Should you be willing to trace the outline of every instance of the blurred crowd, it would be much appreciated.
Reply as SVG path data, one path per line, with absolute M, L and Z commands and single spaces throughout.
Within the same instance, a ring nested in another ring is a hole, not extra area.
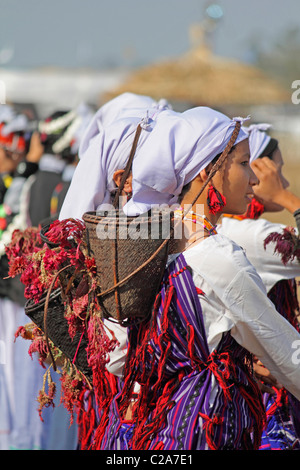
M 28 353 L 29 342 L 21 339 L 14 340 L 17 328 L 29 322 L 24 312 L 25 299 L 24 294 L 24 287 L 18 278 L 8 278 L 8 262 L 4 247 L 10 242 L 13 230 L 24 230 L 28 227 L 40 227 L 56 219 L 69 185 L 78 160 L 78 151 L 81 137 L 93 114 L 93 110 L 87 105 L 83 103 L 75 109 L 67 110 L 57 110 L 45 119 L 40 121 L 31 119 L 26 111 L 22 112 L 18 111 L 11 105 L 0 105 L 0 342 L 1 346 L 0 361 L 0 450 L 13 449 L 75 449 L 77 440 L 76 424 L 70 425 L 68 412 L 60 406 L 45 411 L 42 422 L 37 412 L 37 397 L 43 378 L 44 371 L 36 358 L 31 359 Z M 59 375 L 55 374 L 58 387 L 59 389 Z

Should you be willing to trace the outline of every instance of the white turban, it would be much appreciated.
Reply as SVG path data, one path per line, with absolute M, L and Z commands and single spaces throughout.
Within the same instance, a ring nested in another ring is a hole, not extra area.
M 114 187 L 112 180 L 114 172 L 118 169 L 124 169 L 129 156 L 137 126 L 141 123 L 142 129 L 132 166 L 132 197 L 123 208 L 126 215 L 138 215 L 150 209 L 152 205 L 163 204 L 171 204 L 176 201 L 184 185 L 188 183 L 220 153 L 224 150 L 230 139 L 237 120 L 245 121 L 241 118 L 231 119 L 221 113 L 206 107 L 197 107 L 181 113 L 173 111 L 164 103 L 157 103 L 149 98 L 129 94 L 125 94 L 108 103 L 98 111 L 82 145 L 81 159 L 75 172 L 71 186 L 60 215 L 60 219 L 70 217 L 82 218 L 83 212 L 100 209 L 102 204 L 109 202 L 109 193 Z M 247 133 L 241 128 L 236 143 L 248 138 Z
M 266 132 L 269 128 L 273 127 L 269 124 L 266 123 L 254 124 L 244 129 L 249 133 L 250 160 L 250 164 L 259 157 L 267 146 L 271 139 L 271 138 Z

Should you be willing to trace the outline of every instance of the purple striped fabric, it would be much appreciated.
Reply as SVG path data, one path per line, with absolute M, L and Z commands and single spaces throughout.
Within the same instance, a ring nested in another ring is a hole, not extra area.
M 146 329 L 144 325 L 131 329 L 129 336 L 128 366 L 123 389 L 116 397 L 111 406 L 109 420 L 101 443 L 98 448 L 114 450 L 122 448 L 121 433 L 123 421 L 120 417 L 120 409 L 134 381 L 141 383 L 141 391 L 133 424 L 133 436 L 128 444 L 131 449 L 195 450 L 208 449 L 255 449 L 259 448 L 264 416 L 264 411 L 260 392 L 252 376 L 249 353 L 234 341 L 229 332 L 225 334 L 216 351 L 209 353 L 199 297 L 183 255 L 180 255 L 166 270 L 160 293 L 157 299 L 158 305 L 153 311 L 152 317 Z M 138 339 L 138 335 L 145 340 L 141 349 Z M 141 332 L 144 327 L 144 336 Z
M 264 394 L 264 401 L 267 413 L 267 417 L 266 426 L 263 432 L 260 450 L 281 450 L 300 449 L 300 402 L 294 396 L 284 389 L 279 392 L 275 390 L 276 394 L 278 395 L 279 399 L 267 393 Z M 277 311 L 285 318 L 300 332 L 300 328 L 298 319 L 299 311 L 299 307 L 297 295 L 297 287 L 295 279 L 282 279 L 274 285 L 272 289 L 269 291 L 268 296 L 275 306 Z

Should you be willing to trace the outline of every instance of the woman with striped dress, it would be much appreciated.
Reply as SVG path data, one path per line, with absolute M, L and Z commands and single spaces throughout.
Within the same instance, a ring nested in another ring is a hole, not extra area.
M 209 108 L 199 107 L 178 114 L 166 107 L 158 110 L 146 106 L 143 112 L 132 109 L 130 113 L 121 109 L 114 123 L 98 127 L 101 146 L 91 142 L 89 155 L 84 155 L 74 174 L 74 196 L 88 198 L 95 205 L 95 194 L 100 207 L 107 192 L 99 185 L 100 176 L 92 176 L 92 187 L 97 188 L 97 192 L 88 192 L 81 176 L 95 162 L 104 169 L 107 162 L 111 163 L 114 151 L 121 155 L 128 154 L 139 122 L 143 125 L 127 187 L 131 186 L 130 195 L 122 209 L 126 215 L 136 215 L 147 211 L 157 203 L 171 206 L 180 199 L 181 207 L 175 213 L 184 235 L 178 242 L 178 252 L 171 255 L 150 317 L 140 324 L 130 326 L 127 333 L 128 343 L 119 347 L 119 360 L 115 358 L 106 366 L 112 375 L 117 368 L 120 372 L 119 387 L 106 410 L 97 409 L 97 422 L 87 445 L 91 449 L 177 450 L 204 449 L 258 449 L 265 420 L 262 396 L 252 371 L 252 355 L 257 356 L 278 380 L 299 399 L 300 393 L 300 376 L 292 354 L 291 345 L 300 339 L 296 330 L 278 314 L 268 298 L 262 281 L 240 247 L 215 231 L 215 226 L 222 211 L 237 214 L 245 211 L 257 180 L 249 165 L 250 156 L 247 135 L 241 127 L 241 118 L 231 119 Z M 72 183 L 67 201 L 69 209 L 72 204 Z
M 265 360 L 278 380 L 284 380 L 280 364 L 290 348 L 289 335 L 297 337 L 297 333 L 276 314 L 274 307 L 267 298 L 264 287 L 255 270 L 239 247 L 213 231 L 219 212 L 215 215 L 207 194 L 198 199 L 198 207 L 202 205 L 204 214 L 196 211 L 185 216 L 184 224 L 189 227 L 192 234 L 181 254 L 172 261 L 168 267 L 150 319 L 147 323 L 128 329 L 129 344 L 125 369 L 123 389 L 112 402 L 110 419 L 103 432 L 100 423 L 95 442 L 102 449 L 119 449 L 125 440 L 131 449 L 168 450 L 213 449 L 258 449 L 265 420 L 264 408 L 260 391 L 252 373 L 252 352 Z M 223 171 L 213 177 L 214 186 L 222 191 L 226 199 L 226 210 L 236 213 L 249 202 L 248 195 L 252 193 L 251 186 L 257 181 L 249 166 L 249 153 L 246 142 L 238 143 L 225 162 Z M 194 181 L 180 203 L 184 206 L 189 205 L 200 187 L 207 181 L 208 170 L 207 166 Z M 140 384 L 140 391 L 132 411 L 132 424 L 122 422 L 136 382 Z M 192 229 L 191 224 L 202 227 L 196 236 Z M 293 373 L 298 376 L 296 366 Z

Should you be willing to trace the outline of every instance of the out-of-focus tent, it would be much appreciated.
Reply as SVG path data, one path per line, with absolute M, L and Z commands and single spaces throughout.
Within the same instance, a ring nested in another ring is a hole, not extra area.
M 284 104 L 290 101 L 290 93 L 279 85 L 276 81 L 266 75 L 260 70 L 254 66 L 214 55 L 209 49 L 202 45 L 192 49 L 184 55 L 172 60 L 162 62 L 143 67 L 134 72 L 119 86 L 104 96 L 105 101 L 125 91 L 148 95 L 156 99 L 164 98 L 172 102 L 189 104 L 198 106 L 203 105 L 214 107 L 280 104 Z

